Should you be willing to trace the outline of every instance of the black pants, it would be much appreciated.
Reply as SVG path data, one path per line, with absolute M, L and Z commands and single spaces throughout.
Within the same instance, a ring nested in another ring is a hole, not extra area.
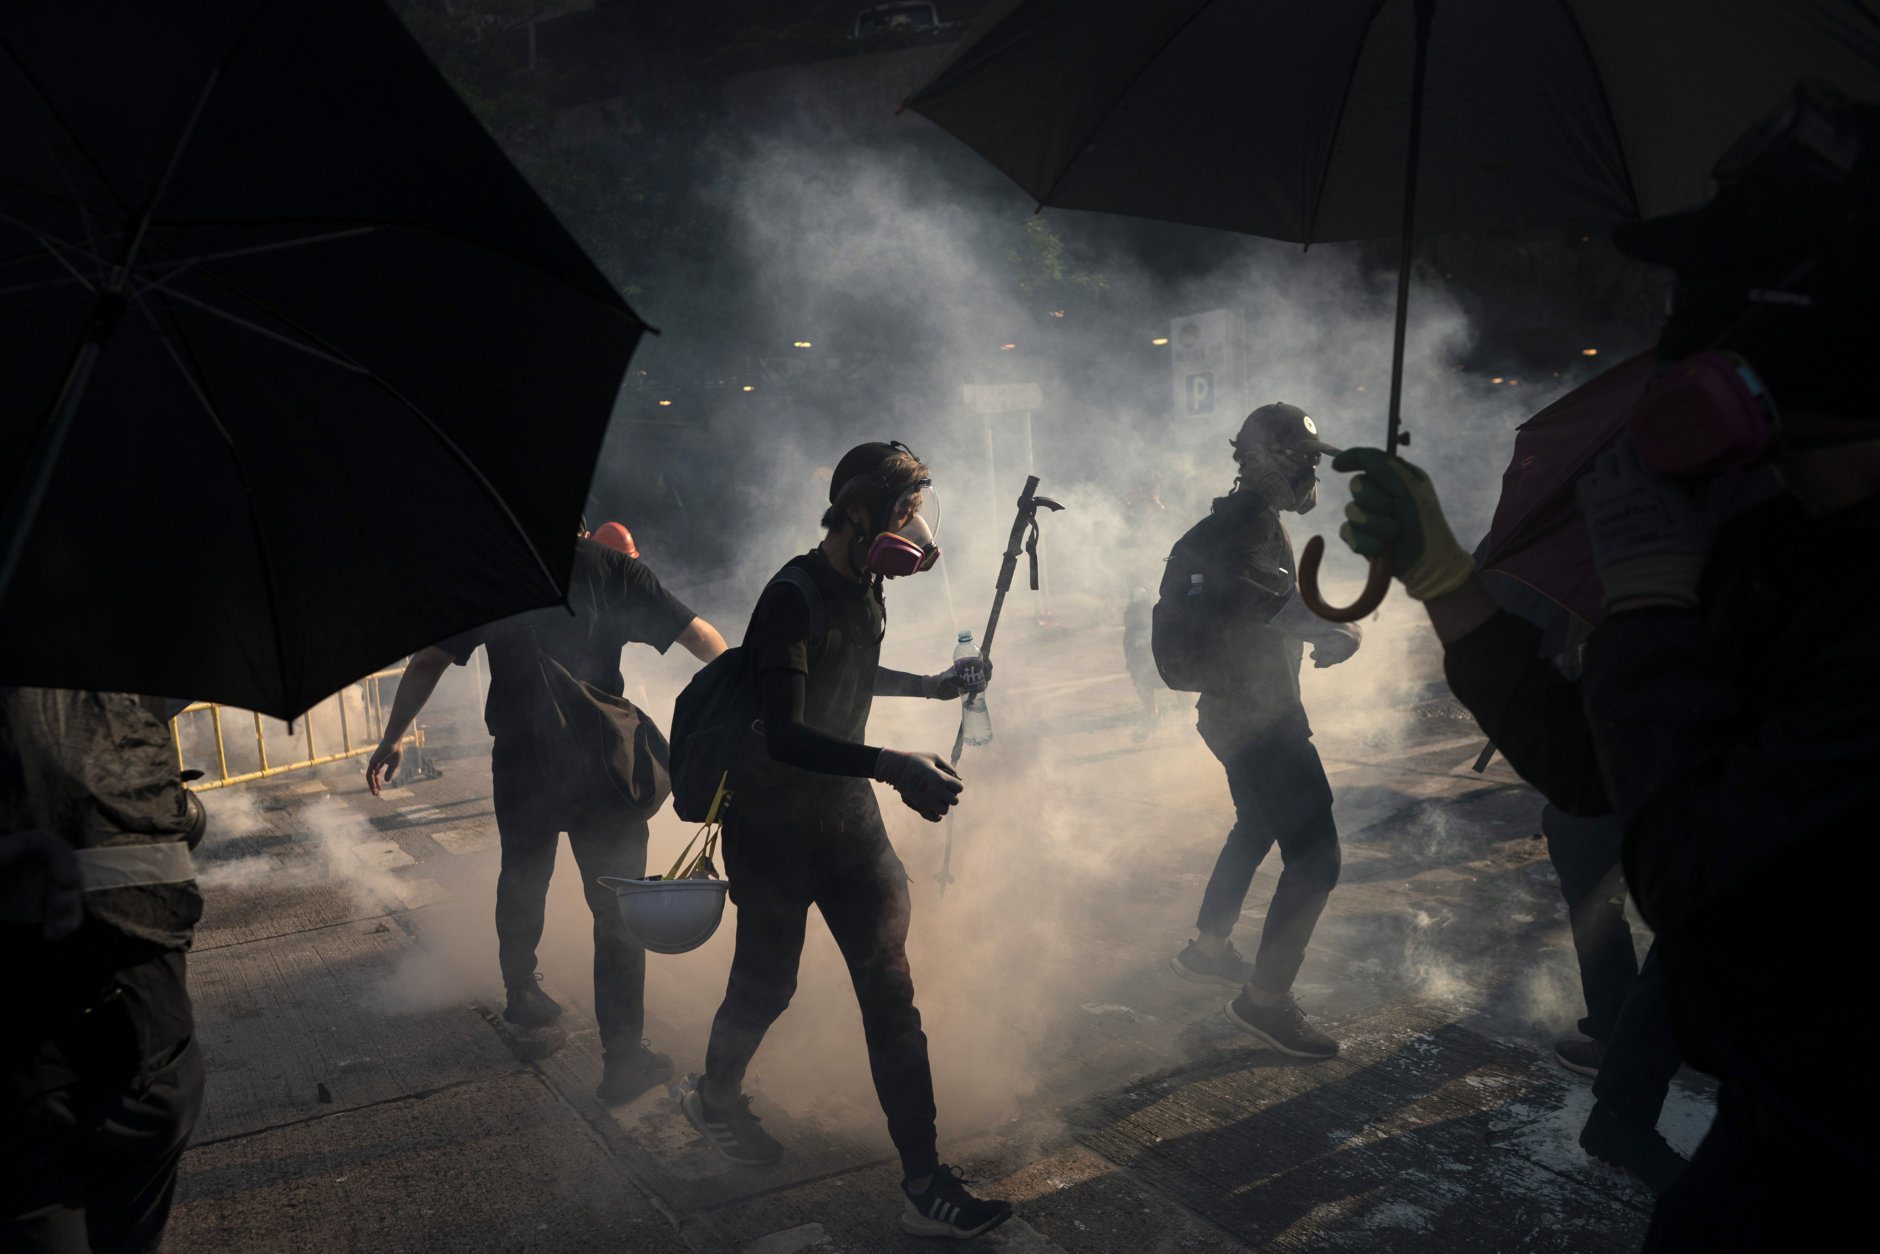
M 1782 1130 L 1735 1084 L 1726 1081 L 1719 1089 L 1717 1115 L 1692 1160 L 1657 1203 L 1643 1248 L 1645 1254 L 1686 1254 L 1691 1251 L 1743 1253 L 1790 1250 L 1809 1251 L 1857 1248 L 1862 1240 L 1857 1233 L 1871 1228 L 1871 1199 L 1880 1185 L 1880 1173 L 1829 1151 L 1806 1136 Z M 1856 1117 L 1850 1119 L 1847 1134 L 1870 1146 L 1872 1130 Z
M 1609 1036 L 1593 1092 L 1600 1103 L 1624 1120 L 1644 1128 L 1656 1126 L 1672 1081 L 1682 1063 L 1673 1028 L 1670 1009 L 1656 943 L 1649 950 Z
M 1542 832 L 1565 899 L 1587 1013 L 1578 1026 L 1583 1035 L 1608 1044 L 1638 969 L 1631 931 L 1620 903 L 1624 889 L 1619 861 L 1624 822 L 1616 814 L 1590 818 L 1574 817 L 1547 804 L 1541 814 Z
M 613 891 L 597 883 L 599 876 L 634 878 L 645 875 L 648 824 L 614 815 L 585 812 L 543 792 L 529 769 L 530 759 L 523 753 L 507 752 L 499 739 L 493 750 L 493 801 L 501 848 L 501 866 L 497 886 L 495 916 L 501 970 L 506 986 L 517 989 L 532 984 L 543 927 L 547 893 L 555 861 L 559 832 L 567 831 L 593 921 L 595 1013 L 601 1041 L 605 1050 L 638 1050 L 644 1031 L 645 950 L 631 939 L 621 919 Z
M 906 870 L 882 833 L 857 852 L 855 839 L 841 840 L 842 854 L 818 846 L 819 831 L 773 825 L 734 824 L 725 845 L 731 899 L 737 908 L 736 945 L 725 998 L 714 1018 L 702 1086 L 709 1097 L 725 1099 L 740 1092 L 745 1073 L 768 1028 L 788 1006 L 795 990 L 809 907 L 817 907 L 844 957 L 860 1008 L 873 1082 L 907 1178 L 928 1175 L 937 1165 L 934 1093 L 927 1049 L 905 950 L 911 907 Z
M 1542 830 L 1567 903 L 1588 1015 L 1579 1022 L 1580 1031 L 1607 1047 L 1593 1091 L 1600 1102 L 1620 1118 L 1642 1127 L 1655 1127 L 1681 1060 L 1655 944 L 1641 966 L 1636 966 L 1631 932 L 1619 896 L 1624 891 L 1618 861 L 1623 822 L 1615 816 L 1575 818 L 1549 805 L 1542 810 Z
M 1313 931 L 1341 870 L 1341 856 L 1332 810 L 1332 792 L 1307 728 L 1292 724 L 1251 733 L 1202 716 L 1198 727 L 1205 742 L 1225 768 L 1236 817 L 1205 891 L 1195 927 L 1206 936 L 1228 937 L 1238 920 L 1256 869 L 1277 842 L 1284 865 L 1265 923 L 1255 962 L 1254 982 L 1263 990 L 1280 994 L 1291 989 Z
M 30 1042 L 8 1039 L 0 1094 L 0 1249 L 68 1254 L 153 1251 L 158 1246 L 171 1209 L 180 1159 L 203 1103 L 204 1067 L 195 1041 L 182 953 L 170 953 L 121 972 L 107 995 L 89 1009 L 68 1017 L 45 1038 Z

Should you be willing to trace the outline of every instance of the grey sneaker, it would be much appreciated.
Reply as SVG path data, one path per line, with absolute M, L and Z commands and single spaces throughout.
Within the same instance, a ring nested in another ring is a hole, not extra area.
M 1336 1056 L 1340 1048 L 1336 1040 L 1312 1027 L 1290 994 L 1269 1005 L 1256 1005 L 1243 989 L 1241 995 L 1225 1006 L 1225 1014 L 1234 1024 L 1272 1049 L 1294 1057 L 1323 1059 Z
M 1238 953 L 1230 939 L 1219 957 L 1210 958 L 1201 951 L 1196 942 L 1191 940 L 1180 953 L 1171 960 L 1171 967 L 1180 977 L 1194 982 L 1232 988 L 1240 988 L 1252 978 L 1253 966 Z

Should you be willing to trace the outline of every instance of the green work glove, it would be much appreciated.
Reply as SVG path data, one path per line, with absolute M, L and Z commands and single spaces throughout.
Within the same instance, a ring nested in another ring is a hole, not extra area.
M 1420 468 L 1373 448 L 1347 448 L 1332 461 L 1334 471 L 1360 471 L 1350 482 L 1353 501 L 1345 507 L 1347 520 L 1338 533 L 1350 548 L 1366 558 L 1391 553 L 1395 574 L 1411 598 L 1424 602 L 1459 590 L 1475 572 L 1474 562 L 1453 537 L 1430 479 Z

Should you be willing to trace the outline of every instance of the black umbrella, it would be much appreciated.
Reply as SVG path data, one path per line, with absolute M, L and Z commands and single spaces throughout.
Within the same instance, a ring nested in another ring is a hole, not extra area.
M 376 0 L 19 1 L 0 10 L 0 478 L 6 493 L 0 540 L 0 683 L 124 690 L 216 699 L 290 717 L 361 674 L 452 632 L 563 598 L 578 516 L 622 374 L 644 327 L 436 72 L 390 10 Z
M 1409 443 L 1399 421 L 1410 251 L 1415 232 L 1601 224 L 1680 209 L 1705 197 L 1710 168 L 1734 139 L 1808 75 L 1863 100 L 1880 96 L 1880 7 L 1867 0 L 1142 0 L 1005 0 L 984 15 L 954 57 L 907 104 L 975 148 L 1045 206 L 1118 212 L 1308 243 L 1398 235 L 1402 246 L 1386 449 Z M 1388 584 L 1388 564 L 1379 558 L 1360 602 L 1326 615 L 1348 621 L 1372 610 Z M 1300 563 L 1301 597 L 1317 602 L 1315 538 Z

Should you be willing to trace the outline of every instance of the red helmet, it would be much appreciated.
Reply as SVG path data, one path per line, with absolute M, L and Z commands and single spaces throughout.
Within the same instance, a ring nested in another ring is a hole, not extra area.
M 591 532 L 591 538 L 636 560 L 640 555 L 632 535 L 624 525 L 618 522 L 609 521 Z

